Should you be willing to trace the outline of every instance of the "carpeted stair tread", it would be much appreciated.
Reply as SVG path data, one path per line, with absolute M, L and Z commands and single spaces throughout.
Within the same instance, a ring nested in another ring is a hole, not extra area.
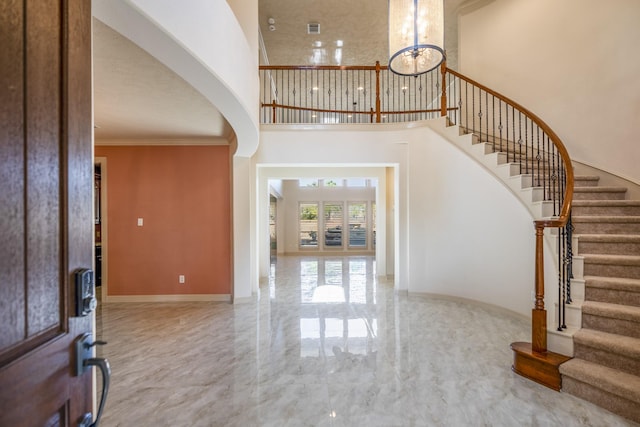
M 575 234 L 579 235 L 586 234 L 640 234 L 640 216 L 632 215 L 619 215 L 615 216 L 607 215 L 577 215 L 572 217 L 572 223 L 574 227 Z
M 572 216 L 572 222 L 577 223 L 640 223 L 640 216 L 623 215 L 619 216 L 593 215 L 584 215 L 580 216 Z
M 636 292 L 640 292 L 640 280 L 628 278 L 616 278 L 593 276 L 585 276 L 584 278 L 586 286 L 615 290 L 620 290 Z
M 574 254 L 599 254 L 622 255 L 640 255 L 640 234 L 626 234 L 603 233 L 599 234 L 574 234 L 577 243 L 574 248 Z
M 593 181 L 598 182 L 600 179 L 600 177 L 596 175 L 575 175 L 574 178 L 574 182 L 577 181 Z
M 640 206 L 640 200 L 628 200 L 576 200 L 572 202 L 573 206 L 632 206 Z
M 577 237 L 579 241 L 590 242 L 617 243 L 640 243 L 640 234 L 630 234 L 626 235 L 612 234 L 581 234 L 573 236 Z
M 585 301 L 582 306 L 582 312 L 585 314 L 608 318 L 626 320 L 632 322 L 636 322 L 640 323 L 640 307 L 592 301 Z
M 619 255 L 597 254 L 583 254 L 583 256 L 585 263 L 615 265 L 640 266 L 640 256 L 630 255 Z
M 622 200 L 626 198 L 627 190 L 625 187 L 599 186 L 578 186 L 574 188 L 574 201 L 579 200 Z
M 626 193 L 628 189 L 624 187 L 606 186 L 598 186 L 596 187 L 586 186 L 583 187 L 574 187 L 574 193 L 580 193 L 584 192 L 591 193 L 604 193 L 608 192 L 617 193 Z
M 580 200 L 574 200 L 572 204 L 572 211 L 575 216 L 598 216 L 602 215 L 613 216 L 628 216 L 626 215 L 636 216 L 640 215 L 640 200 L 614 199 L 584 199 Z
M 600 331 L 588 329 L 582 329 L 575 333 L 574 338 L 575 343 L 622 355 L 631 358 L 640 360 L 640 339 L 631 337 L 608 333 Z
M 631 374 L 577 358 L 574 358 L 560 365 L 560 373 L 613 394 L 640 404 L 640 377 Z

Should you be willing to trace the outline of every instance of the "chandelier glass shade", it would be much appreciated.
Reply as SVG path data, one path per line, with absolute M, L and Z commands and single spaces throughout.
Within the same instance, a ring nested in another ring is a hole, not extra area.
M 442 63 L 445 57 L 444 50 L 444 0 L 389 0 L 389 67 L 392 72 L 400 75 L 415 76 L 432 70 Z

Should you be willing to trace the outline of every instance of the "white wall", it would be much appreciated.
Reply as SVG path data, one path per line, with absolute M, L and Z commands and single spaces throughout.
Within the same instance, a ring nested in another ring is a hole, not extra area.
M 519 102 L 541 117 L 556 131 L 567 147 L 571 157 L 575 160 L 615 174 L 640 184 L 640 146 L 637 134 L 637 121 L 640 114 L 640 57 L 637 53 L 640 39 L 640 0 L 617 0 L 610 2 L 598 0 L 497 0 L 484 7 L 459 18 L 459 56 L 460 72 Z
M 227 0 L 227 2 L 234 13 L 244 33 L 252 53 L 258 58 L 259 54 L 258 32 L 259 28 L 258 17 L 258 0 Z
M 386 177 L 391 169 L 395 171 L 390 182 L 398 190 L 390 198 L 397 232 L 395 266 L 396 289 L 419 293 L 436 293 L 472 299 L 500 306 L 524 315 L 530 316 L 534 271 L 534 229 L 531 214 L 505 186 L 448 141 L 428 127 L 436 124 L 428 122 L 408 128 L 403 125 L 381 125 L 317 127 L 309 126 L 264 126 L 261 133 L 261 144 L 253 160 L 259 170 L 290 165 L 304 170 L 304 161 L 311 158 L 320 165 L 341 166 L 380 166 Z
M 411 143 L 409 149 L 410 169 L 409 192 L 409 219 L 410 291 L 441 294 L 471 299 L 500 306 L 528 316 L 532 307 L 531 292 L 534 288 L 534 270 L 535 236 L 532 215 L 507 187 L 459 149 L 442 138 L 433 138 L 426 143 Z

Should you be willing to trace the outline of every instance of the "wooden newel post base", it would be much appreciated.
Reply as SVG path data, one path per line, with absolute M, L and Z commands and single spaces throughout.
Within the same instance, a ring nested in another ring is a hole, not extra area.
M 559 372 L 559 365 L 570 359 L 570 357 L 547 351 L 547 315 L 544 304 L 544 269 L 543 246 L 544 224 L 536 222 L 535 284 L 535 305 L 532 311 L 532 343 L 516 342 L 511 344 L 511 348 L 514 352 L 514 361 L 511 369 L 520 375 L 558 391 L 561 389 L 561 376 Z

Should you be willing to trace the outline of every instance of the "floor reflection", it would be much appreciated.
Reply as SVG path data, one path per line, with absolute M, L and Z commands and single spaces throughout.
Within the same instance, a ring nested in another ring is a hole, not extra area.
M 375 260 L 371 257 L 342 257 L 336 258 L 324 257 L 304 257 L 298 259 L 296 269 L 299 273 L 299 281 L 291 286 L 281 283 L 276 287 L 275 264 L 271 265 L 270 296 L 276 305 L 275 296 L 289 301 L 288 294 L 299 292 L 300 297 L 299 324 L 299 335 L 300 357 L 336 357 L 344 359 L 357 354 L 364 355 L 373 354 L 378 327 L 376 297 L 378 283 L 375 276 Z
M 529 338 L 529 322 L 492 308 L 463 301 L 394 293 L 393 284 L 377 278 L 374 257 L 279 256 L 271 266 L 268 279 L 261 283 L 259 296 L 252 302 L 236 304 L 203 302 L 193 303 L 107 303 L 97 310 L 97 338 L 110 343 L 97 349 L 99 356 L 108 358 L 112 368 L 111 389 L 101 426 L 341 426 L 419 426 L 504 425 L 625 426 L 631 424 L 587 402 L 545 388 L 511 373 L 512 356 L 508 343 Z

